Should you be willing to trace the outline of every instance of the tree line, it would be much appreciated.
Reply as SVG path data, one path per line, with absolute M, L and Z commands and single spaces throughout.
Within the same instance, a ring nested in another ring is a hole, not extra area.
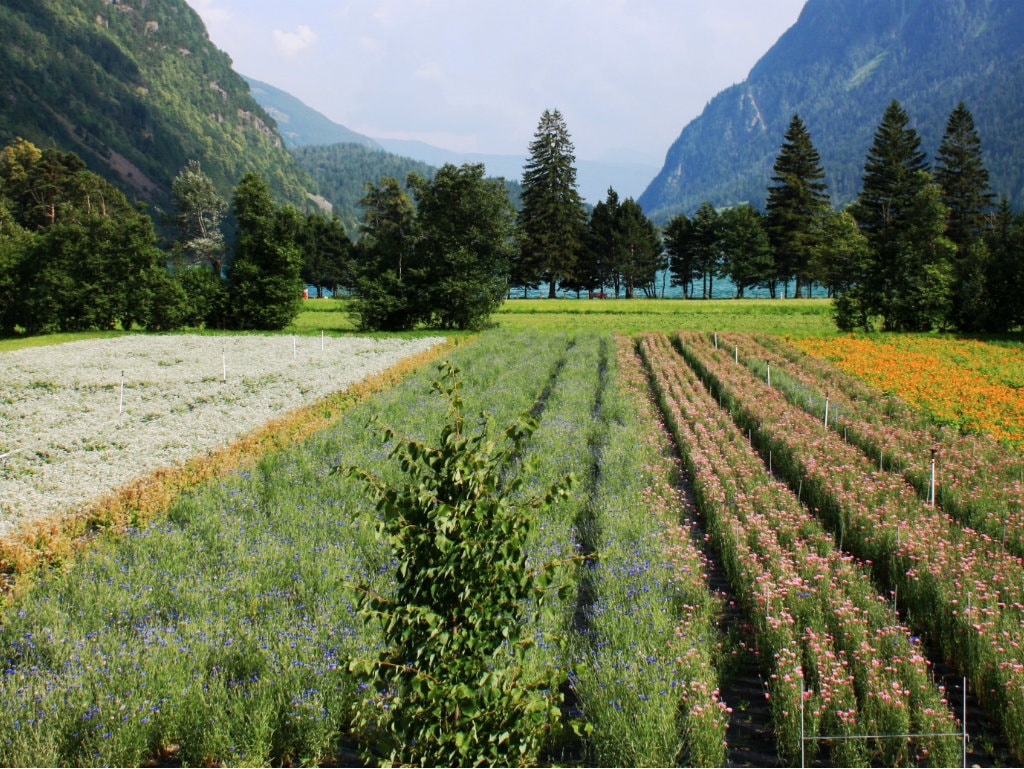
M 342 225 L 320 214 L 303 214 L 290 206 L 277 206 L 268 185 L 257 173 L 246 173 L 235 188 L 230 205 L 216 191 L 214 183 L 193 160 L 181 171 L 172 183 L 172 209 L 157 216 L 169 236 L 161 241 L 152 216 L 130 204 L 121 192 L 87 168 L 75 154 L 39 148 L 21 138 L 0 151 L 0 334 L 9 335 L 140 327 L 158 332 L 186 327 L 275 330 L 285 327 L 299 312 L 306 280 L 335 287 L 345 282 L 350 243 Z M 234 233 L 232 246 L 226 245 L 225 228 Z
M 485 178 L 483 165 L 444 166 L 430 178 L 411 172 L 403 183 L 386 176 L 364 187 L 356 242 L 338 218 L 276 205 L 266 182 L 253 172 L 243 176 L 228 204 L 196 162 L 190 162 L 173 181 L 171 210 L 158 216 L 168 237 L 159 242 L 152 220 L 72 155 L 18 141 L 0 152 L 0 333 L 141 327 L 158 331 L 201 325 L 229 329 L 281 329 L 299 313 L 304 288 L 351 296 L 350 311 L 360 329 L 481 328 L 506 296 L 545 285 L 551 298 L 560 290 L 588 296 L 657 296 L 657 277 L 667 278 L 689 298 L 711 296 L 715 279 L 730 279 L 740 297 L 749 289 L 766 288 L 771 296 L 808 296 L 813 285 L 824 286 L 834 301 L 834 317 L 840 329 L 1006 331 L 1024 324 L 1024 219 L 991 194 L 972 115 L 962 103 L 952 112 L 933 167 L 929 167 L 907 113 L 894 101 L 885 112 L 865 164 L 863 188 L 855 203 L 838 212 L 831 205 L 820 158 L 802 121 L 794 114 L 774 166 L 764 212 L 747 205 L 719 211 L 705 201 L 691 216 L 677 214 L 660 232 L 633 199 L 621 200 L 614 189 L 588 212 L 577 190 L 574 150 L 564 118 L 557 110 L 544 111 L 531 145 L 516 208 L 504 180 Z
M 696 296 L 695 283 L 701 281 L 701 296 L 709 296 L 714 277 L 731 277 L 740 297 L 746 288 L 765 287 L 774 298 L 780 284 L 786 296 L 791 282 L 798 298 L 814 284 L 824 286 L 834 299 L 834 318 L 840 330 L 873 329 L 896 331 L 958 330 L 970 332 L 1003 332 L 1024 326 L 1024 218 L 1011 210 L 1008 201 L 994 202 L 972 114 L 962 102 L 951 113 L 933 165 L 929 165 L 909 116 L 895 100 L 884 113 L 865 162 L 862 189 L 856 201 L 841 211 L 832 209 L 819 156 L 799 115 L 793 116 L 774 166 L 764 213 L 746 205 L 719 212 L 706 202 L 690 217 L 680 213 L 664 229 L 673 285 L 683 286 L 685 296 Z

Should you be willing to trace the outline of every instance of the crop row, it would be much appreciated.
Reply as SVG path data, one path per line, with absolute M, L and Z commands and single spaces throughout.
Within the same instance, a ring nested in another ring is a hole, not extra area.
M 347 666 L 352 659 L 377 657 L 382 641 L 380 630 L 356 612 L 355 586 L 364 585 L 384 596 L 393 590 L 393 558 L 374 531 L 377 512 L 357 482 L 331 468 L 358 464 L 382 478 L 399 478 L 388 445 L 366 424 L 372 414 L 401 434 L 430 442 L 438 431 L 445 410 L 428 386 L 432 372 L 426 371 L 342 416 L 335 426 L 176 502 L 159 523 L 123 536 L 105 538 L 92 552 L 35 584 L 7 613 L 0 628 L 0 765 L 138 765 L 152 760 L 194 765 L 334 762 L 361 693 Z M 534 563 L 560 561 L 563 578 L 575 585 L 575 598 L 554 612 L 532 610 L 529 631 L 537 639 L 530 665 L 564 668 L 570 683 L 566 705 L 591 727 L 580 745 L 550 746 L 553 756 L 582 755 L 593 764 L 722 764 L 727 714 L 717 692 L 715 602 L 705 583 L 699 551 L 678 523 L 679 502 L 671 483 L 672 465 L 648 430 L 647 404 L 624 383 L 637 374 L 622 366 L 609 337 L 538 334 L 487 334 L 456 352 L 466 414 L 481 413 L 499 428 L 528 410 L 541 422 L 520 461 L 535 463 L 537 484 L 570 470 L 579 478 L 572 497 L 551 512 L 530 548 Z
M 737 596 L 753 624 L 768 677 L 773 719 L 780 755 L 794 762 L 802 753 L 801 735 L 844 738 L 830 742 L 833 764 L 862 765 L 876 754 L 887 764 L 924 763 L 930 765 L 953 764 L 960 750 L 956 739 L 947 736 L 912 739 L 855 739 L 861 735 L 949 735 L 958 729 L 913 635 L 894 619 L 892 607 L 873 588 L 868 571 L 836 548 L 835 543 L 789 489 L 775 480 L 727 414 L 714 401 L 663 335 L 642 336 L 639 344 L 664 413 L 687 465 L 699 507 Z
M 1024 458 L 981 432 L 965 434 L 950 426 L 940 426 L 896 397 L 881 394 L 858 379 L 775 338 L 765 336 L 727 335 L 719 340 L 728 349 L 733 348 L 742 362 L 758 375 L 766 377 L 770 365 L 773 385 L 783 391 L 791 403 L 824 420 L 827 399 L 829 408 L 829 426 L 887 468 L 901 473 L 923 499 L 931 500 L 958 520 L 1001 541 L 1013 554 L 1024 557 Z M 933 493 L 931 460 L 934 456 L 936 472 Z
M 980 700 L 1000 720 L 1014 754 L 1024 758 L 1024 664 L 1020 650 L 1024 641 L 1024 572 L 1020 558 L 1009 554 L 996 539 L 971 529 L 922 501 L 901 475 L 885 471 L 839 435 L 824 428 L 821 420 L 792 405 L 780 391 L 735 362 L 735 352 L 714 348 L 706 337 L 682 332 L 674 337 L 676 346 L 759 449 L 833 532 L 838 544 L 871 565 L 877 581 L 893 587 L 914 631 L 930 640 L 970 678 Z

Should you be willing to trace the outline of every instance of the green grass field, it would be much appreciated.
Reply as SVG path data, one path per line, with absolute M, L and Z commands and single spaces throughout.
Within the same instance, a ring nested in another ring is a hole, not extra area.
M 805 337 L 831 336 L 836 333 L 830 314 L 831 300 L 770 300 L 764 299 L 722 300 L 635 299 L 631 300 L 509 299 L 492 318 L 493 326 L 509 330 L 538 329 L 542 330 L 577 331 L 587 330 L 632 333 L 649 330 L 758 331 Z M 301 334 L 356 332 L 356 328 L 348 314 L 348 302 L 344 300 L 312 299 L 304 302 L 303 311 L 286 332 Z
M 608 331 L 632 334 L 647 331 L 701 330 L 706 331 L 764 332 L 796 337 L 827 337 L 837 334 L 830 315 L 831 299 L 772 300 L 764 299 L 722 300 L 636 299 L 632 300 L 510 299 L 492 317 L 492 325 L 505 330 Z M 345 300 L 308 299 L 296 320 L 280 333 L 301 335 L 338 334 L 366 334 L 358 330 L 348 313 L 349 302 Z M 103 331 L 6 338 L 0 340 L 0 352 L 41 345 L 122 335 L 123 331 Z M 437 335 L 436 330 L 423 329 L 395 334 L 367 334 L 406 337 Z M 468 332 L 447 332 L 447 336 L 468 336 Z M 226 332 L 204 330 L 192 333 L 217 334 Z

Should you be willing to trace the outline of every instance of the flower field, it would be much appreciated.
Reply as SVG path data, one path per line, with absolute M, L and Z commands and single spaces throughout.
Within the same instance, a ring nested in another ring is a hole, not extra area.
M 563 717 L 580 727 L 575 734 L 553 731 L 540 760 L 562 765 L 735 765 L 728 724 L 758 698 L 779 764 L 945 766 L 963 761 L 961 705 L 939 682 L 938 662 L 965 674 L 978 704 L 996 721 L 1003 752 L 996 759 L 973 741 L 968 761 L 1024 761 L 1024 563 L 1016 549 L 1020 488 L 1013 485 L 1012 452 L 1002 443 L 954 431 L 777 338 L 749 334 L 643 333 L 629 338 L 596 331 L 495 330 L 454 351 L 465 409 L 498 431 L 525 412 L 538 422 L 515 462 L 531 471 L 526 497 L 572 474 L 573 486 L 538 521 L 527 547 L 531 565 L 551 568 L 562 591 L 525 610 L 526 672 L 562 671 Z M 0 623 L 0 765 L 319 764 L 354 760 L 353 715 L 373 702 L 351 663 L 376 658 L 384 644 L 380 623 L 356 611 L 358 590 L 394 595 L 396 559 L 377 533 L 378 512 L 357 479 L 333 469 L 358 465 L 385 481 L 402 476 L 371 417 L 416 440 L 433 441 L 445 420 L 445 402 L 429 388 L 436 371 L 430 366 L 340 415 L 330 426 L 239 471 L 189 490 L 149 526 L 108 537 L 16 598 Z M 744 692 L 729 683 L 731 661 L 742 647 L 755 655 L 763 687 Z M 921 455 L 943 441 L 935 506 L 921 489 Z M 985 502 L 975 504 L 965 472 L 982 451 L 989 466 Z M 723 623 L 728 602 L 742 615 L 742 634 Z M 126 397 L 129 415 L 157 406 Z M 727 593 L 710 587 L 711 571 L 725 576 Z M 107 409 L 114 388 L 97 386 Z
M 286 411 L 344 388 L 442 340 L 386 340 L 268 336 L 126 336 L 0 353 L 0 454 L 10 454 L 0 462 L 0 538 L 30 520 L 88 503 L 150 470 L 178 463 L 233 440 Z
M 963 429 L 987 434 L 1018 450 L 1024 448 L 1024 353 L 1019 347 L 1002 346 L 975 341 L 906 336 L 883 340 L 854 337 L 798 340 L 794 343 L 804 351 L 833 361 L 843 370 L 861 377 L 875 387 L 894 393 L 910 404 L 928 412 L 939 421 Z

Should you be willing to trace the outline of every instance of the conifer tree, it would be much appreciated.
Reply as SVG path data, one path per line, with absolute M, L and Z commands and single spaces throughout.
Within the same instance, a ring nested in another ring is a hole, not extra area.
M 899 330 L 904 314 L 900 308 L 917 276 L 912 274 L 907 238 L 914 228 L 913 216 L 919 197 L 930 181 L 925 154 L 920 148 L 921 138 L 910 125 L 910 117 L 895 99 L 889 105 L 875 134 L 865 165 L 862 190 L 851 210 L 870 247 L 871 259 L 863 284 L 857 287 L 864 316 L 881 315 L 886 330 Z
M 957 247 L 954 269 L 955 289 L 950 316 L 955 326 L 963 330 L 978 331 L 986 325 L 985 318 L 990 306 L 985 280 L 990 254 L 983 240 L 987 216 L 992 207 L 993 197 L 989 187 L 989 174 L 982 157 L 981 144 L 971 113 L 961 101 L 950 115 L 935 164 L 935 177 L 941 192 L 941 200 L 948 212 L 947 236 Z
M 303 260 L 295 243 L 301 218 L 293 208 L 278 209 L 273 202 L 269 185 L 255 172 L 246 173 L 234 191 L 233 207 L 238 224 L 238 237 L 234 259 L 228 271 L 228 287 L 233 325 L 240 329 L 279 330 L 292 321 L 300 310 L 303 286 L 300 273 Z
M 768 232 L 774 248 L 778 276 L 788 283 L 790 276 L 796 279 L 795 296 L 799 298 L 802 294 L 802 283 L 809 280 L 809 266 L 820 222 L 828 213 L 831 207 L 819 154 L 813 145 L 809 132 L 798 115 L 794 115 L 784 137 L 784 142 L 775 163 L 766 206 Z
M 586 216 L 577 186 L 574 149 L 566 123 L 560 111 L 545 110 L 540 120 L 534 139 L 529 146 L 530 154 L 523 171 L 520 218 L 520 264 L 515 272 L 517 279 L 534 286 L 543 279 L 549 283 L 548 298 L 555 298 L 558 281 L 572 278 L 581 245 Z

